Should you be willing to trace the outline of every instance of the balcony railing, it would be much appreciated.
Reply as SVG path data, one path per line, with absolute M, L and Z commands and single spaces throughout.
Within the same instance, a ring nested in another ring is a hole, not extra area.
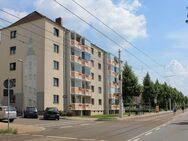
M 91 90 L 87 89 L 84 89 L 80 87 L 79 88 L 77 87 L 72 87 L 71 90 L 72 95 L 73 94 L 80 95 L 91 96 Z
M 75 40 L 71 40 L 71 45 L 80 49 L 82 49 L 82 46 L 80 42 L 79 44 L 79 42 Z
M 90 103 L 72 103 L 71 105 L 71 109 L 74 110 L 91 110 L 92 106 Z
M 112 110 L 119 110 L 119 105 L 111 105 L 110 108 Z

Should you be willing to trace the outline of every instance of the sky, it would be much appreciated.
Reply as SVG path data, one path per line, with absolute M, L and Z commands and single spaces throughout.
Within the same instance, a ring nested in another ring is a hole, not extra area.
M 103 36 L 59 5 L 52 0 L 0 0 L 0 8 L 13 14 L 19 17 L 22 17 L 34 11 L 37 11 L 53 20 L 58 17 L 63 17 L 63 25 L 67 28 L 75 31 L 82 35 L 95 44 L 107 51 L 117 55 L 119 49 L 121 49 L 122 60 L 127 61 L 139 79 L 141 83 L 147 71 L 148 72 L 154 82 L 157 78 L 161 83 L 166 82 L 173 87 L 175 87 L 186 95 L 188 95 L 188 50 L 188 26 L 185 22 L 188 11 L 186 8 L 188 5 L 188 0 L 56 0 L 60 3 L 79 16 L 90 24 L 95 27 L 116 42 L 118 44 L 115 44 Z M 94 15 L 115 31 L 120 34 L 122 38 L 107 28 L 72 1 L 75 1 L 84 7 Z M 15 22 L 17 19 L 0 11 L 0 17 L 12 22 Z M 0 28 L 9 24 L 0 20 Z

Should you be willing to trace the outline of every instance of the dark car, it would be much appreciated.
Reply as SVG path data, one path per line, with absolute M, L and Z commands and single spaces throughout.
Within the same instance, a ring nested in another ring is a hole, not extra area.
M 44 112 L 44 116 L 43 117 L 45 120 L 50 119 L 54 119 L 57 120 L 55 119 L 59 120 L 59 112 L 57 108 L 53 107 L 47 107 L 45 111 Z
M 38 118 L 38 111 L 36 107 L 26 107 L 25 111 L 24 112 L 24 118 Z

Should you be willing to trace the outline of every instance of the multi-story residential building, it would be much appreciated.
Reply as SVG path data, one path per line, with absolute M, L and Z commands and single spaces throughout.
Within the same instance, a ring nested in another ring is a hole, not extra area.
M 63 40 L 64 34 L 64 28 L 60 24 L 60 19 L 55 22 L 52 21 L 37 12 L 33 12 L 20 20 L 11 25 L 0 30 L 1 31 L 0 52 L 0 103 L 6 106 L 7 102 L 7 96 L 3 96 L 3 83 L 6 78 L 13 79 L 15 83 L 14 92 L 14 99 L 16 100 L 11 100 L 11 105 L 16 106 L 18 110 L 22 111 L 26 106 L 37 106 L 39 110 L 43 110 L 45 107 L 52 106 L 58 107 L 61 110 L 63 110 L 63 80 L 64 76 L 63 57 L 63 50 L 64 44 Z
M 34 12 L 23 18 L 11 25 L 0 30 L 1 34 L 0 47 L 0 104 L 7 105 L 7 96 L 3 95 L 3 81 L 8 78 L 13 80 L 15 85 L 14 90 L 14 94 L 11 99 L 11 105 L 16 106 L 18 110 L 22 110 L 28 106 L 35 106 L 40 110 L 44 110 L 47 106 L 55 107 L 66 112 L 72 111 L 77 115 L 88 115 L 116 113 L 119 108 L 118 98 L 118 72 L 119 74 L 118 60 L 107 52 L 93 44 L 84 37 L 75 32 L 69 30 L 62 26 L 62 22 L 61 18 L 56 18 L 55 22 L 37 12 Z

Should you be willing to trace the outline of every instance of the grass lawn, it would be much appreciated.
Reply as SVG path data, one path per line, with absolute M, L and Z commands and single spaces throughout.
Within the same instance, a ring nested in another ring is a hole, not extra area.
M 6 127 L 6 129 L 0 129 L 0 134 L 17 134 L 17 129 L 9 128 L 9 131 Z

